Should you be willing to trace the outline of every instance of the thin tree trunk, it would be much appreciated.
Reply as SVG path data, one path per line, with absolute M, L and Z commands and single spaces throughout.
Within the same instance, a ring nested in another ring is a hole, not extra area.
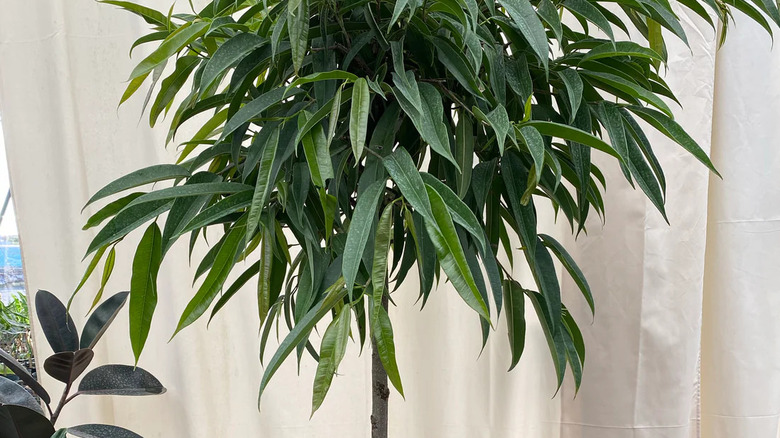
M 380 359 L 376 346 L 376 342 L 372 340 L 372 403 L 371 426 L 371 438 L 388 438 L 388 407 L 389 391 L 387 375 Z M 386 294 L 382 300 L 382 306 L 386 311 L 388 308 L 388 298 Z

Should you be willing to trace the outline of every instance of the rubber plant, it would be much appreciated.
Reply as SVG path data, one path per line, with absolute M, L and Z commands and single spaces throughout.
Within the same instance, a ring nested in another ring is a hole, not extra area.
M 55 430 L 55 425 L 64 407 L 76 397 L 86 395 L 144 396 L 162 394 L 166 390 L 153 375 L 139 367 L 112 364 L 99 366 L 86 373 L 76 385 L 77 381 L 90 365 L 94 357 L 94 349 L 127 300 L 129 292 L 120 292 L 107 299 L 93 310 L 80 335 L 66 307 L 57 297 L 48 291 L 40 290 L 35 297 L 36 321 L 54 353 L 44 361 L 43 368 L 51 377 L 66 385 L 58 401 L 52 397 L 30 372 L 5 350 L 0 349 L 0 362 L 11 370 L 29 390 L 12 380 L 0 377 L 0 435 L 4 438 L 64 438 L 68 436 L 87 438 L 142 438 L 137 434 L 119 426 L 103 424 L 84 424 Z
M 560 242 L 537 231 L 537 209 L 551 208 L 579 234 L 592 215 L 604 216 L 605 177 L 591 159 L 594 152 L 614 157 L 629 184 L 641 189 L 664 217 L 666 177 L 645 132 L 647 128 L 662 132 L 715 173 L 708 156 L 673 118 L 674 95 L 661 76 L 666 60 L 664 34 L 687 42 L 679 17 L 667 0 L 215 0 L 187 14 L 153 10 L 127 1 L 105 1 L 142 17 L 153 29 L 131 46 L 153 46 L 131 72 L 122 103 L 147 83 L 145 106 L 151 126 L 169 118 L 168 143 L 185 124 L 195 135 L 179 140 L 178 162 L 139 169 L 105 186 L 87 202 L 92 215 L 84 228 L 100 227 L 88 249 L 90 274 L 107 252 L 103 284 L 111 274 L 116 245 L 133 230 L 146 228 L 134 256 L 130 296 L 130 339 L 137 359 L 146 341 L 157 301 L 156 279 L 161 262 L 177 239 L 185 239 L 191 251 L 209 236 L 210 248 L 196 266 L 195 280 L 203 278 L 181 316 L 176 333 L 205 316 L 211 321 L 240 290 L 255 289 L 261 328 L 261 358 L 274 325 L 284 324 L 290 331 L 265 363 L 260 396 L 283 361 L 309 353 L 318 363 L 313 389 L 312 414 L 321 405 L 352 336 L 361 347 L 369 341 L 374 352 L 372 434 L 387 436 L 387 379 L 403 395 L 388 305 L 390 293 L 417 274 L 422 306 L 443 276 L 472 310 L 485 341 L 502 312 L 507 320 L 512 369 L 520 360 L 526 335 L 524 309 L 529 302 L 541 321 L 560 385 L 568 367 L 579 387 L 586 352 L 579 328 L 561 301 L 556 262 L 572 276 L 592 311 L 595 303 L 586 279 Z M 681 0 L 682 5 L 723 33 L 732 7 L 744 12 L 772 32 L 765 16 L 779 24 L 780 16 L 774 1 Z M 522 262 L 533 272 L 533 281 L 522 284 L 509 274 Z M 518 236 L 524 258 L 513 258 L 511 236 Z M 326 326 L 321 338 L 313 329 Z M 96 211 L 94 205 L 112 199 Z

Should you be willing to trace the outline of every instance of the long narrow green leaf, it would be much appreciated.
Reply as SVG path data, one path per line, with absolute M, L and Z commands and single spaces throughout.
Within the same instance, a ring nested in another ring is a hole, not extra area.
M 258 314 L 262 325 L 270 309 L 272 302 L 272 290 L 271 280 L 273 265 L 274 230 L 269 230 L 268 227 L 263 227 L 260 248 L 260 257 L 258 269 L 257 294 L 258 308 Z
M 538 130 L 532 126 L 523 126 L 518 129 L 518 132 L 526 145 L 532 157 L 534 163 L 536 179 L 534 185 L 539 181 L 542 173 L 544 164 L 545 148 L 544 141 Z
M 219 201 L 205 209 L 189 222 L 180 233 L 183 234 L 198 229 L 202 228 L 217 222 L 226 216 L 244 209 L 250 206 L 252 201 L 253 196 L 252 192 L 245 191 L 231 195 Z
M 715 168 L 707 155 L 695 141 L 686 133 L 682 127 L 673 120 L 664 114 L 652 109 L 634 106 L 627 107 L 634 113 L 662 133 L 677 143 L 690 153 L 714 173 L 720 177 L 721 176 Z
M 238 33 L 234 37 L 227 40 L 218 48 L 206 63 L 201 77 L 199 86 L 201 91 L 201 95 L 206 92 L 223 72 L 254 50 L 264 44 L 268 43 L 267 39 L 252 33 Z
M 544 244 L 555 254 L 581 291 L 587 302 L 592 313 L 595 315 L 595 305 L 591 290 L 586 278 L 574 260 L 562 245 L 551 236 L 544 234 L 538 234 Z
M 458 195 L 462 200 L 466 195 L 468 189 L 471 185 L 471 178 L 473 169 L 474 155 L 474 143 L 475 139 L 472 119 L 463 111 L 458 113 L 458 122 L 455 135 L 456 139 L 455 143 L 456 157 L 460 171 L 458 178 Z
M 378 206 L 378 202 L 385 188 L 385 181 L 381 180 L 373 183 L 358 197 L 354 212 L 352 216 L 344 250 L 344 257 L 342 261 L 342 271 L 346 289 L 349 296 L 352 297 L 352 292 L 362 258 L 362 256 L 367 244 Z
M 447 206 L 442 198 L 434 188 L 426 185 L 427 192 L 431 203 L 434 221 L 426 221 L 426 228 L 433 243 L 442 268 L 445 272 L 456 290 L 468 305 L 487 321 L 490 321 L 488 308 L 477 287 L 472 273 L 469 267 Z
M 87 255 L 100 248 L 119 240 L 131 232 L 151 219 L 160 215 L 171 208 L 173 201 L 169 200 L 161 200 L 142 204 L 124 210 L 118 214 L 101 229 L 90 244 L 87 250 Z
M 187 184 L 153 191 L 135 199 L 126 207 L 128 209 L 141 204 L 190 197 L 194 197 L 204 195 L 225 195 L 243 192 L 248 192 L 254 190 L 251 186 L 239 183 L 231 182 L 215 182 L 213 183 Z
M 342 80 L 346 82 L 354 82 L 359 78 L 355 74 L 342 70 L 331 70 L 333 71 L 321 72 L 316 72 L 306 76 L 295 79 L 288 87 L 288 89 L 294 88 L 305 84 L 322 81 L 335 80 Z
M 539 121 L 530 121 L 525 124 L 532 126 L 538 130 L 542 135 L 546 135 L 572 141 L 607 153 L 621 160 L 622 158 L 609 144 L 585 131 L 566 125 L 553 122 Z
M 333 170 L 332 163 L 322 125 L 316 125 L 313 129 L 303 136 L 301 140 L 312 181 L 317 187 L 325 187 L 326 180 L 333 177 Z M 306 125 L 306 115 L 302 113 L 298 120 L 299 131 Z
M 331 385 L 332 379 L 338 368 L 338 366 L 344 356 L 350 332 L 351 318 L 351 306 L 345 305 L 340 311 L 325 331 L 320 350 L 320 358 L 314 380 L 312 407 L 312 415 L 319 409 Z
M 356 80 L 353 88 L 349 129 L 349 134 L 353 152 L 356 162 L 359 162 L 362 156 L 367 134 L 367 127 L 370 104 L 370 95 L 367 81 L 361 77 Z
M 559 389 L 562 384 L 566 368 L 566 349 L 563 337 L 563 330 L 553 327 L 554 322 L 549 314 L 547 305 L 544 296 L 537 292 L 526 290 L 526 294 L 530 299 L 538 316 L 539 321 L 545 335 L 556 372 Z
M 577 113 L 582 100 L 583 88 L 583 83 L 578 73 L 572 69 L 565 69 L 558 72 L 558 74 L 564 84 L 570 107 L 570 118 L 569 122 L 572 124 Z M 604 45 L 612 46 L 608 43 Z
M 68 301 L 66 308 L 69 310 L 73 299 L 81 288 L 85 285 L 87 281 L 91 276 L 95 269 L 108 247 L 104 246 L 99 249 L 95 254 L 87 267 L 83 276 L 76 288 L 72 293 Z
M 132 72 L 128 81 L 142 76 L 150 72 L 156 67 L 178 52 L 204 34 L 210 25 L 210 22 L 200 21 L 185 24 L 179 28 L 164 41 L 157 49 L 138 64 Z
M 522 287 L 513 280 L 506 280 L 503 287 L 506 306 L 508 336 L 512 358 L 509 370 L 512 370 L 517 364 L 524 350 L 526 329 L 524 297 L 524 293 Z
M 523 35 L 526 39 L 546 70 L 548 65 L 548 53 L 549 47 L 544 27 L 534 8 L 528 0 L 501 0 L 499 3 L 505 8 Z
M 424 183 L 434 189 L 440 195 L 452 216 L 453 221 L 465 228 L 480 244 L 481 251 L 487 251 L 487 243 L 484 237 L 483 229 L 474 213 L 449 187 L 433 176 L 425 172 L 421 172 L 420 174 Z
M 239 246 L 243 240 L 246 232 L 246 228 L 244 224 L 237 224 L 229 231 L 225 240 L 218 253 L 208 274 L 195 295 L 188 304 L 182 314 L 172 337 L 184 328 L 196 321 L 208 308 L 222 287 L 234 265 Z
M 522 204 L 521 199 L 521 195 L 524 189 L 527 178 L 528 172 L 524 167 L 518 156 L 514 153 L 506 153 L 501 162 L 501 172 L 508 197 L 509 203 L 519 230 L 517 231 L 524 249 L 529 255 L 529 260 L 534 260 L 535 245 L 536 237 L 536 215 L 532 203 Z
M 292 60 L 296 73 L 300 71 L 306 53 L 308 48 L 309 17 L 309 5 L 308 0 L 294 0 L 288 3 L 287 10 L 287 15 L 288 29 L 290 40 L 290 45 L 292 56 Z
M 161 232 L 156 223 L 152 223 L 147 229 L 138 246 L 133 260 L 130 287 L 130 298 L 129 302 L 130 316 L 129 324 L 130 328 L 130 338 L 136 364 L 137 363 L 148 337 L 157 302 L 157 277 L 162 257 Z
M 247 225 L 247 237 L 252 236 L 258 226 L 262 212 L 268 200 L 272 187 L 271 176 L 279 140 L 279 129 L 274 129 L 268 141 L 262 147 L 262 153 L 260 159 L 257 179 L 248 214 Z
M 108 184 L 93 195 L 87 203 L 85 207 L 96 201 L 128 189 L 160 181 L 179 178 L 185 178 L 191 175 L 188 169 L 182 166 L 167 164 L 161 164 L 148 167 L 138 170 L 122 177 Z
M 380 217 L 375 234 L 374 253 L 372 260 L 373 262 L 371 273 L 371 279 L 373 291 L 373 297 L 374 303 L 381 303 L 382 298 L 386 290 L 387 268 L 387 262 L 392 230 L 392 223 L 393 203 L 386 206 Z
M 268 383 L 288 355 L 302 342 L 307 338 L 309 333 L 318 322 L 339 302 L 347 295 L 347 291 L 344 287 L 343 279 L 339 278 L 336 282 L 327 289 L 324 294 L 325 297 L 321 303 L 312 309 L 301 319 L 297 323 L 281 343 L 266 367 L 260 385 L 258 400 L 258 408 L 263 393 Z
M 548 307 L 548 312 L 551 322 L 551 328 L 554 333 L 559 329 L 561 318 L 561 309 L 562 309 L 560 288 L 554 264 L 548 251 L 541 239 L 537 238 L 535 243 L 536 247 L 535 254 L 535 262 L 532 267 L 533 273 L 536 281 Z
M 106 287 L 115 266 L 116 254 L 115 246 L 112 247 L 106 259 L 103 270 L 100 286 L 93 300 L 92 304 L 90 308 L 90 312 L 96 307 L 101 300 Z
M 393 180 L 398 186 L 407 201 L 411 204 L 415 211 L 429 221 L 433 221 L 433 215 L 430 202 L 420 173 L 417 169 L 411 157 L 406 149 L 402 147 L 383 159 L 383 164 Z
M 614 34 L 608 20 L 600 10 L 592 4 L 586 0 L 564 0 L 563 6 L 578 15 L 593 23 L 606 33 L 610 40 L 614 41 Z
M 224 140 L 241 126 L 260 116 L 268 108 L 282 100 L 285 95 L 286 87 L 278 87 L 252 100 L 235 113 L 226 123 L 219 139 L 218 143 Z M 303 92 L 300 89 L 294 89 L 287 93 L 286 97 Z
M 605 43 L 597 46 L 585 53 L 580 63 L 593 60 L 611 57 L 628 56 L 637 58 L 645 58 L 661 62 L 664 61 L 663 57 L 653 49 L 644 47 L 636 43 L 629 41 L 618 41 L 614 43 Z
M 114 5 L 120 7 L 141 17 L 149 24 L 166 27 L 168 24 L 168 20 L 166 16 L 160 12 L 156 10 L 142 6 L 133 2 L 112 0 L 99 0 L 99 2 Z
M 395 347 L 391 322 L 386 310 L 380 305 L 375 305 L 372 312 L 371 325 L 373 337 L 376 345 L 376 349 L 389 380 L 402 397 L 404 397 L 403 388 L 396 360 Z
M 433 85 L 426 83 L 417 84 L 414 80 L 412 72 L 406 72 L 408 76 L 405 81 L 400 78 L 404 75 L 394 74 L 396 88 L 392 89 L 402 108 L 412 121 L 423 140 L 429 144 L 433 150 L 457 167 L 457 162 L 450 151 L 447 129 L 442 120 L 444 112 L 441 96 Z M 408 82 L 407 89 L 402 86 L 403 82 Z M 419 102 L 415 104 L 415 99 Z

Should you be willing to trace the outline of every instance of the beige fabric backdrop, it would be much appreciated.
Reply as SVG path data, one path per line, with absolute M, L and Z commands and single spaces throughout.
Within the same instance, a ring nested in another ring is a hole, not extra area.
M 556 398 L 550 359 L 539 327 L 531 323 L 524 359 L 512 373 L 505 373 L 509 360 L 502 321 L 480 359 L 478 322 L 451 290 L 435 293 L 422 315 L 415 306 L 415 284 L 399 291 L 394 316 L 399 361 L 407 397 L 391 397 L 391 436 L 396 437 L 660 438 L 719 437 L 777 438 L 780 404 L 780 302 L 777 264 L 780 260 L 780 85 L 780 51 L 769 52 L 770 39 L 740 16 L 725 47 L 716 54 L 713 31 L 681 10 L 692 48 L 672 43 L 668 79 L 684 105 L 676 117 L 707 150 L 710 145 L 724 181 L 714 178 L 685 153 L 660 136 L 653 136 L 668 176 L 669 227 L 641 194 L 630 189 L 612 162 L 602 160 L 609 176 L 606 225 L 591 223 L 590 234 L 575 241 L 549 219 L 547 229 L 567 239 L 596 292 L 597 312 L 594 322 L 568 279 L 563 280 L 568 303 L 584 330 L 588 351 L 583 387 L 575 399 L 570 378 Z M 0 105 L 29 290 L 48 289 L 66 299 L 84 269 L 79 261 L 92 234 L 79 231 L 88 213 L 78 213 L 88 196 L 111 179 L 141 166 L 173 159 L 162 147 L 162 132 L 149 130 L 144 119 L 139 122 L 140 98 L 115 108 L 133 62 L 125 55 L 130 43 L 145 30 L 139 19 L 91 0 L 1 0 L 0 5 Z M 353 345 L 322 409 L 308 421 L 314 362 L 305 360 L 298 379 L 294 362 L 283 366 L 266 393 L 260 414 L 256 409 L 256 393 L 262 369 L 257 358 L 257 320 L 250 292 L 233 301 L 206 331 L 202 321 L 166 343 L 190 294 L 191 271 L 186 262 L 186 248 L 176 247 L 161 271 L 159 304 L 151 338 L 139 365 L 155 373 L 169 389 L 165 396 L 140 399 L 98 398 L 75 400 L 62 425 L 102 420 L 133 428 L 146 437 L 365 437 L 368 433 L 370 371 L 367 353 L 359 358 Z M 120 317 L 97 352 L 96 361 L 132 362 L 125 316 Z M 122 243 L 112 286 L 115 291 L 129 287 L 129 258 L 134 242 Z M 94 283 L 75 304 L 77 318 L 85 313 Z

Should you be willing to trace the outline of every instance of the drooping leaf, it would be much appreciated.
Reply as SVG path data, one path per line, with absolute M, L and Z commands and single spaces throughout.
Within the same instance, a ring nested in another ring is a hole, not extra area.
M 342 263 L 342 271 L 346 289 L 349 296 L 351 297 L 352 293 L 364 250 L 368 241 L 370 232 L 377 209 L 377 205 L 381 195 L 385 187 L 385 180 L 373 182 L 358 198 L 356 206 L 351 220 L 344 251 L 344 257 Z
M 372 313 L 371 326 L 375 347 L 389 380 L 402 397 L 404 396 L 403 388 L 397 363 L 391 322 L 386 310 L 380 305 L 375 305 Z
M 578 73 L 572 69 L 565 69 L 558 72 L 558 74 L 564 84 L 570 107 L 570 118 L 569 122 L 572 123 L 578 111 L 582 99 L 583 87 L 583 83 Z
M 501 156 L 504 152 L 506 138 L 512 129 L 508 115 L 504 106 L 499 104 L 494 110 L 489 113 L 484 115 L 485 120 L 487 121 L 494 130 L 499 149 Z M 475 107 L 475 112 L 478 111 Z
M 508 197 L 509 203 L 518 227 L 517 231 L 524 249 L 528 253 L 531 260 L 534 259 L 536 235 L 536 215 L 533 204 L 529 203 L 524 205 L 521 201 L 521 194 L 527 180 L 528 171 L 524 167 L 516 153 L 506 153 L 501 162 L 501 173 Z
M 106 259 L 102 273 L 100 286 L 94 298 L 91 306 L 90 311 L 95 308 L 102 298 L 103 293 L 106 287 L 112 273 L 115 264 L 116 254 L 115 246 L 112 246 Z
M 480 244 L 481 250 L 486 251 L 487 245 L 482 228 L 473 211 L 446 185 L 436 178 L 425 172 L 420 173 L 425 184 L 435 190 L 443 200 L 449 211 L 454 222 L 465 228 Z
M 541 21 L 531 3 L 527 0 L 503 0 L 499 2 L 506 9 L 510 16 L 526 39 L 546 70 L 548 63 L 548 52 L 549 48 L 547 38 Z
M 387 259 L 391 240 L 393 204 L 391 203 L 386 206 L 380 217 L 375 233 L 374 252 L 372 260 L 371 279 L 374 303 L 381 303 L 382 298 L 386 291 L 387 269 Z
M 554 328 L 552 318 L 548 311 L 549 306 L 546 303 L 544 296 L 537 292 L 525 290 L 525 292 L 533 305 L 542 327 L 555 368 L 558 382 L 558 386 L 562 385 L 566 367 L 566 355 L 563 337 L 563 330 Z
M 345 353 L 347 343 L 349 338 L 351 321 L 351 306 L 343 306 L 341 310 L 328 327 L 323 336 L 322 343 L 320 350 L 320 358 L 314 380 L 314 384 L 312 404 L 312 416 L 321 405 L 331 385 L 332 380 Z
M 430 202 L 421 176 L 409 154 L 404 148 L 398 148 L 391 154 L 383 159 L 383 163 L 385 168 L 393 180 L 398 186 L 407 202 L 412 205 L 415 211 L 428 220 L 433 220 L 433 215 Z
M 319 320 L 333 308 L 337 302 L 341 301 L 348 293 L 341 278 L 325 291 L 325 297 L 321 303 L 316 307 L 311 309 L 293 328 L 287 336 L 282 342 L 274 355 L 266 367 L 261 381 L 258 399 L 258 408 L 264 390 L 270 380 L 286 357 L 303 341 L 305 340 L 309 333 Z
M 189 302 L 182 314 L 172 337 L 199 318 L 209 307 L 221 289 L 228 275 L 233 268 L 240 244 L 244 239 L 246 231 L 245 224 L 238 224 L 229 231 L 223 244 L 217 253 L 213 265 L 208 274 L 195 295 Z
M 268 140 L 263 146 L 262 153 L 259 164 L 258 175 L 248 215 L 247 224 L 247 236 L 251 236 L 257 228 L 260 222 L 260 218 L 271 191 L 271 179 L 273 166 L 279 141 L 279 130 L 275 129 Z
M 543 171 L 545 151 L 545 147 L 543 139 L 539 132 L 532 126 L 524 126 L 518 129 L 520 136 L 527 147 L 532 157 L 534 164 L 536 179 L 534 182 L 534 186 L 537 184 Z
M 322 125 L 317 125 L 301 138 L 301 139 L 312 182 L 318 187 L 324 187 L 327 180 L 333 177 L 333 169 L 325 135 Z M 305 114 L 301 114 L 298 120 L 299 132 L 303 129 L 306 123 L 306 119 Z
M 95 254 L 87 267 L 83 276 L 81 280 L 72 294 L 68 301 L 66 310 L 70 308 L 72 301 L 80 289 L 84 286 L 98 264 L 107 249 L 107 245 L 99 249 Z
M 274 259 L 273 250 L 274 241 L 273 236 L 273 230 L 269 230 L 268 227 L 263 227 L 262 234 L 262 239 L 260 245 L 260 258 L 257 271 L 258 273 L 257 290 L 258 310 L 261 325 L 264 321 L 269 311 L 272 303 L 271 279 Z
M 525 297 L 523 289 L 519 284 L 512 280 L 506 280 L 503 286 L 506 313 L 507 317 L 507 325 L 511 356 L 510 370 L 514 368 L 519 361 L 524 349 L 526 332 L 525 309 L 524 301 Z
M 473 121 L 462 112 L 457 115 L 459 115 L 457 129 L 456 128 L 455 154 L 460 172 L 458 176 L 458 195 L 461 199 L 465 197 L 468 190 L 471 185 L 471 177 L 473 172 L 474 162 L 474 144 L 475 138 L 473 132 Z
M 665 135 L 677 143 L 690 153 L 711 171 L 720 177 L 720 175 L 706 154 L 690 135 L 685 132 L 680 125 L 663 113 L 647 108 L 635 106 L 630 106 L 629 109 L 638 116 Z
M 434 151 L 455 165 L 457 162 L 450 151 L 446 128 L 442 120 L 444 112 L 441 96 L 434 86 L 426 83 L 417 84 L 412 76 L 406 78 L 408 90 L 401 85 L 405 82 L 400 79 L 403 75 L 393 73 L 396 86 L 393 90 L 401 107 L 410 118 L 423 140 L 429 144 Z
M 486 320 L 490 321 L 488 308 L 477 287 L 472 273 L 468 265 L 453 222 L 447 206 L 442 198 L 435 189 L 426 185 L 427 192 L 431 203 L 434 221 L 426 221 L 426 228 L 433 243 L 442 268 L 445 272 L 456 290 L 468 305 Z
M 585 0 L 565 0 L 562 5 L 571 11 L 575 14 L 580 16 L 593 23 L 606 33 L 610 40 L 614 41 L 614 35 L 610 23 L 601 11 L 593 4 Z
M 370 100 L 370 95 L 367 81 L 361 77 L 356 80 L 353 87 L 352 99 L 350 116 L 349 133 L 353 154 L 356 161 L 360 161 L 362 156 L 367 134 L 367 128 Z
M 130 337 L 136 363 L 146 342 L 157 303 L 157 277 L 162 258 L 161 233 L 157 224 L 153 223 L 147 229 L 138 246 L 133 260 L 129 302 L 130 316 L 129 324 L 130 328 Z
M 292 60 L 296 73 L 300 71 L 304 57 L 308 48 L 309 16 L 309 5 L 308 0 L 294 0 L 288 3 L 287 12 L 287 17 L 288 29 L 290 40 L 290 45 L 292 56 Z

